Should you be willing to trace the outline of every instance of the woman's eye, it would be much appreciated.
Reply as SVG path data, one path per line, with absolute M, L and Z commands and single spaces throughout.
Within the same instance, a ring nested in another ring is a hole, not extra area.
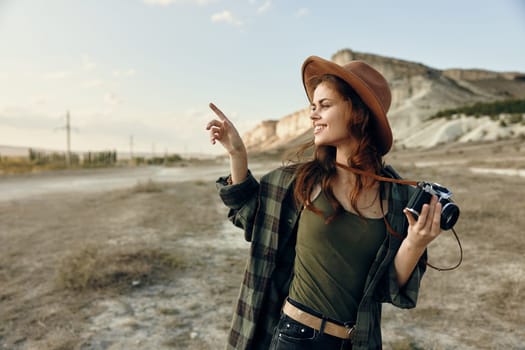
M 322 104 L 317 107 L 313 105 L 310 106 L 310 108 L 311 112 L 315 112 L 318 108 L 321 109 L 325 109 L 330 107 L 330 105 L 328 104 Z

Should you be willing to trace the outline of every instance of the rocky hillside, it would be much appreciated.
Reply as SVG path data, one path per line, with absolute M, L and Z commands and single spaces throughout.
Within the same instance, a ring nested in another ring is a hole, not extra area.
M 489 102 L 506 99 L 525 98 L 525 73 L 511 72 L 496 72 L 478 69 L 457 69 L 439 70 L 419 63 L 344 49 L 332 55 L 332 60 L 340 64 L 344 64 L 351 60 L 363 60 L 369 63 L 382 73 L 389 82 L 392 92 L 392 105 L 388 114 L 395 138 L 395 146 L 409 147 L 413 146 L 424 147 L 444 142 L 478 140 L 525 135 L 525 128 L 518 123 L 510 130 L 497 121 L 465 116 L 447 120 L 429 121 L 428 119 L 439 111 L 472 104 L 478 102 Z M 294 143 L 308 135 L 311 124 L 308 115 L 308 109 L 306 108 L 285 116 L 279 120 L 265 121 L 243 136 L 248 148 L 251 152 L 267 151 Z

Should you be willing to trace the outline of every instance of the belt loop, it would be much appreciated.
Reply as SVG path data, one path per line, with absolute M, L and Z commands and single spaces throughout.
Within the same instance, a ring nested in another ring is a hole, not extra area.
M 321 323 L 319 333 L 320 331 L 319 335 L 322 336 L 324 333 L 324 331 L 326 323 L 326 319 L 324 317 L 322 318 L 321 319 Z

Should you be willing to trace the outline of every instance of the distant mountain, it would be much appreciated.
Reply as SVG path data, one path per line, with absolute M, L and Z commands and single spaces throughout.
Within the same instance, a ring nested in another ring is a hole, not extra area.
M 430 146 L 444 142 L 478 140 L 525 135 L 525 127 L 519 124 L 513 125 L 511 130 L 505 128 L 504 124 L 492 119 L 480 118 L 457 117 L 446 120 L 427 120 L 439 111 L 473 104 L 477 102 L 489 102 L 508 99 L 525 99 L 525 73 L 515 72 L 497 72 L 479 69 L 454 69 L 440 70 L 419 63 L 345 49 L 339 51 L 332 56 L 332 60 L 339 64 L 344 64 L 352 60 L 362 60 L 369 63 L 384 75 L 390 85 L 392 93 L 392 103 L 388 116 L 394 133 L 395 147 Z M 279 120 L 265 121 L 243 135 L 247 148 L 252 152 L 264 152 L 286 147 L 291 143 L 298 143 L 311 137 L 309 112 L 307 108 L 286 115 Z

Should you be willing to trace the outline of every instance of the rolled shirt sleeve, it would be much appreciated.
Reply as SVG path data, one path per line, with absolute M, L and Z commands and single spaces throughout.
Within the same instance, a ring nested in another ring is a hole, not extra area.
M 237 184 L 229 184 L 228 180 L 230 176 L 221 177 L 216 181 L 216 185 L 220 197 L 226 206 L 231 209 L 238 210 L 258 192 L 259 184 L 250 171 L 248 171 L 248 174 L 245 180 Z
M 381 301 L 390 303 L 401 308 L 413 308 L 416 306 L 418 297 L 421 280 L 426 269 L 425 259 L 421 259 L 418 263 L 404 286 L 400 287 L 398 283 L 394 262 L 391 263 L 387 272 L 385 275 L 386 283 L 384 291 L 388 295 L 383 295 L 384 299 Z
M 245 180 L 237 184 L 229 184 L 229 176 L 221 177 L 216 181 L 216 186 L 218 190 L 220 198 L 229 209 L 228 216 L 229 220 L 233 222 L 234 225 L 244 230 L 246 240 L 251 241 L 254 218 L 257 208 L 257 201 L 259 188 L 259 184 L 250 171 L 248 171 L 248 174 Z

